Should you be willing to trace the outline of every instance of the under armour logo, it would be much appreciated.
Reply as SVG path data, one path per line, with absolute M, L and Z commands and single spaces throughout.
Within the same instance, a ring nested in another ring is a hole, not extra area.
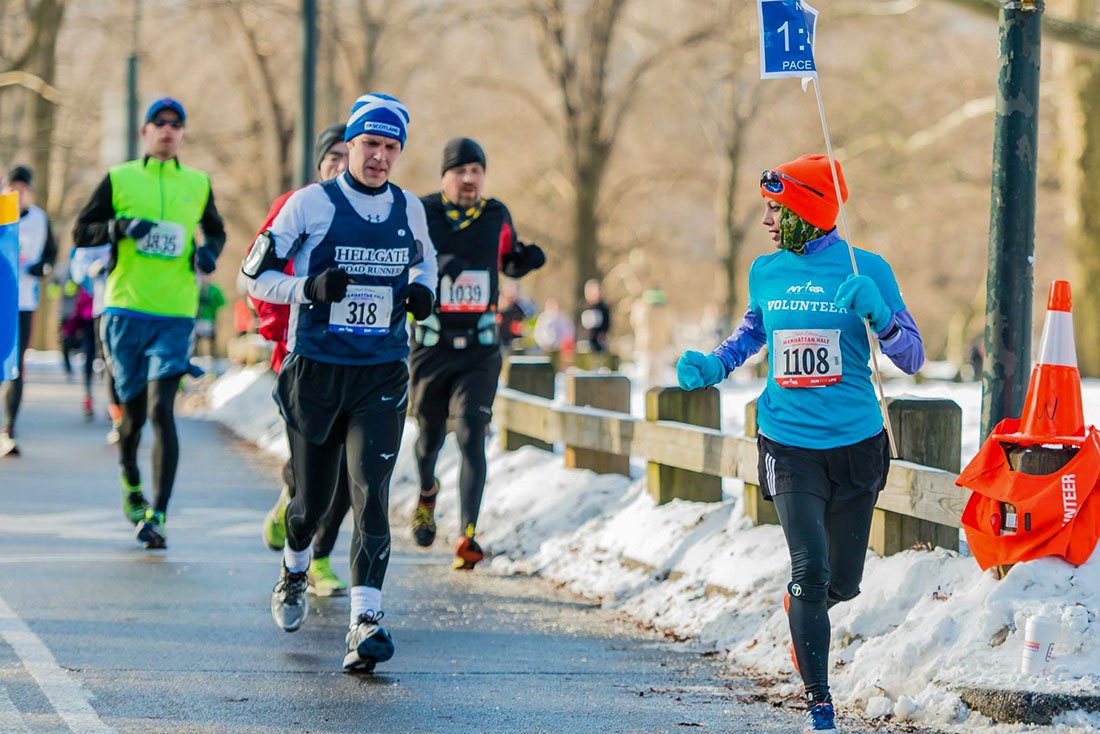
M 380 455 L 383 459 L 387 461 L 391 459 L 396 455 L 392 453 L 386 454 L 388 453 L 381 453 Z

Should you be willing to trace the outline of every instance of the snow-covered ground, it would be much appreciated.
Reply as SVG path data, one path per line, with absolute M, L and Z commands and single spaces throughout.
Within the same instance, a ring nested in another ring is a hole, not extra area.
M 789 635 L 780 602 L 790 570 L 780 528 L 750 526 L 735 498 L 715 505 L 675 501 L 658 508 L 648 496 L 640 463 L 631 478 L 564 469 L 561 456 L 530 448 L 503 453 L 494 439 L 478 538 L 494 553 L 488 570 L 499 573 L 537 573 L 675 637 L 689 637 L 726 653 L 731 662 L 776 681 L 773 693 L 786 696 L 799 690 L 788 654 Z M 833 609 L 832 685 L 843 714 L 920 723 L 951 731 L 1077 733 L 1100 731 L 1100 715 L 1069 714 L 1050 727 L 996 726 L 964 706 L 954 690 L 962 685 L 1100 695 L 1100 553 L 1080 568 L 1052 559 L 1017 565 L 1002 582 L 979 570 L 973 559 L 940 549 L 869 558 L 861 597 Z M 270 451 L 285 456 L 285 437 L 270 395 L 273 379 L 266 369 L 252 368 L 228 372 L 213 385 L 208 397 L 210 416 Z M 1037 613 L 1052 614 L 1063 622 L 1055 662 L 1046 674 L 1028 677 L 1019 673 L 1025 620 Z M 952 398 L 964 407 L 964 461 L 977 451 L 980 389 L 976 384 L 889 382 L 886 392 Z M 437 508 L 441 539 L 457 536 L 457 452 L 449 438 L 437 469 L 443 488 Z M 409 516 L 415 502 L 414 423 L 408 423 L 393 484 L 392 512 L 397 519 Z M 723 389 L 724 428 L 739 431 L 744 403 L 759 394 L 760 382 L 729 382 Z M 1085 416 L 1100 416 L 1100 382 L 1085 384 Z

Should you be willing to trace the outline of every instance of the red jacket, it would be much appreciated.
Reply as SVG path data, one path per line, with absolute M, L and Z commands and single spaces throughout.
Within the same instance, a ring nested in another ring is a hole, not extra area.
M 274 304 L 263 301 L 250 295 L 249 297 L 259 318 L 258 330 L 260 335 L 274 344 L 271 360 L 272 369 L 276 372 L 280 371 L 283 361 L 287 354 L 287 339 L 290 308 L 288 304 Z M 264 222 L 254 236 L 253 241 L 265 230 L 271 226 L 274 220 L 295 190 L 291 190 L 281 195 L 273 201 Z M 293 263 L 288 263 L 285 273 L 293 275 Z

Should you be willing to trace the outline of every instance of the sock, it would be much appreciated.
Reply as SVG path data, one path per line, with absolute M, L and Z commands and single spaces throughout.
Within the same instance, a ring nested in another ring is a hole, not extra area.
M 116 425 L 120 423 L 122 419 L 122 411 L 121 406 L 114 404 L 108 404 L 107 409 L 112 423 Z
M 360 615 L 364 614 L 369 611 L 377 613 L 382 611 L 382 593 L 380 589 L 364 586 L 352 586 L 350 590 L 350 624 L 355 626 Z
M 295 573 L 301 573 L 307 571 L 310 565 L 312 558 L 312 546 L 310 545 L 301 551 L 296 551 L 292 550 L 289 543 L 284 544 L 283 562 L 288 571 Z
M 427 508 L 432 509 L 434 508 L 435 502 L 439 489 L 439 483 L 434 483 L 428 490 L 422 489 L 420 490 L 419 499 L 419 504 Z

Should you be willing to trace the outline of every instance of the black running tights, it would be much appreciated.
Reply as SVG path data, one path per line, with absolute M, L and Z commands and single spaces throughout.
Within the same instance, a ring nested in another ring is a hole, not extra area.
M 351 585 L 381 589 L 388 565 L 390 548 L 390 531 L 388 515 L 389 484 L 395 464 L 404 425 L 404 412 L 393 411 L 384 413 L 354 414 L 348 418 L 346 436 L 338 433 L 322 444 L 311 443 L 304 435 L 288 427 L 294 480 L 297 490 L 286 512 L 287 544 L 292 550 L 301 551 L 307 547 L 332 504 L 341 472 L 340 451 L 346 447 L 347 472 L 354 525 L 351 546 Z
M 462 416 L 455 420 L 455 435 L 461 457 L 461 464 L 459 476 L 460 530 L 477 523 L 487 475 L 486 449 L 487 421 L 479 417 Z M 436 462 L 447 432 L 446 418 L 422 416 L 418 417 L 419 433 L 415 448 L 421 491 L 430 491 L 434 484 Z
M 122 404 L 122 421 L 119 431 L 120 465 L 128 483 L 134 486 L 141 485 L 137 459 L 138 448 L 147 415 L 151 417 L 154 431 L 154 440 L 152 452 L 153 474 L 153 507 L 155 511 L 166 512 L 176 475 L 179 458 L 179 445 L 174 416 L 174 402 L 179 386 L 181 375 L 153 381 L 134 398 Z M 152 394 L 152 406 L 148 405 Z
M 19 341 L 18 364 L 19 376 L 7 383 L 4 405 L 5 413 L 4 431 L 14 438 L 15 433 L 14 428 L 17 416 L 21 405 L 24 380 L 25 356 L 30 341 L 33 322 L 34 311 L 20 311 L 18 319 L 18 335 Z
M 843 503 L 829 502 L 815 495 L 798 492 L 781 494 L 773 498 L 788 545 L 791 561 L 789 624 L 796 657 L 807 695 L 817 702 L 829 696 L 828 673 L 828 657 L 831 631 L 828 609 L 837 603 L 850 600 L 858 595 L 864 567 L 875 495 L 871 493 Z
M 323 518 L 313 538 L 313 559 L 325 558 L 330 555 L 336 543 L 340 527 L 350 508 L 350 494 L 345 452 L 341 452 L 340 469 L 337 479 L 338 483 L 330 508 Z M 288 489 L 290 498 L 295 496 L 296 490 L 291 463 L 289 459 L 283 469 L 283 477 Z

